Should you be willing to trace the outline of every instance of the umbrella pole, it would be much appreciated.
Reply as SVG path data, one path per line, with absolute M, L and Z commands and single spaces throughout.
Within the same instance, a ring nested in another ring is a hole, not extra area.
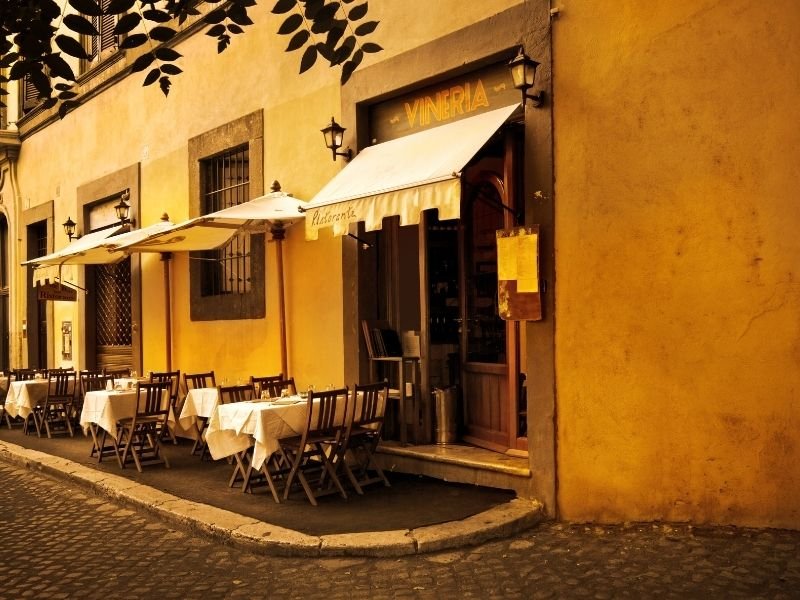
M 283 266 L 282 247 L 282 243 L 285 236 L 285 231 L 281 223 L 274 223 L 271 229 L 272 238 L 276 243 L 277 268 L 279 297 L 278 296 L 279 312 L 280 339 L 281 371 L 284 377 L 288 377 L 287 343 L 286 334 L 285 311 L 285 295 Z
M 171 285 L 170 268 L 172 253 L 162 253 L 161 258 L 163 265 L 165 293 L 166 346 L 166 371 L 172 371 L 172 328 L 171 305 Z

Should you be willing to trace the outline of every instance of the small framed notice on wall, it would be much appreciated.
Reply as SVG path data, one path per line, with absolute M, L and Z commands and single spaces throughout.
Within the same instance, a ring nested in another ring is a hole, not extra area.
M 539 284 L 539 225 L 499 230 L 496 232 L 497 240 L 498 306 L 499 316 L 505 320 L 528 320 L 533 321 L 542 319 L 541 300 Z

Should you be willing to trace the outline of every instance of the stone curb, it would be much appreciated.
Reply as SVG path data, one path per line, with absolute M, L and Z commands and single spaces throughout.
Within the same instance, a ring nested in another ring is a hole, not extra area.
M 101 472 L 69 460 L 6 442 L 0 442 L 0 460 L 54 477 L 69 481 L 93 492 L 129 506 L 145 510 L 173 524 L 265 554 L 284 556 L 348 556 L 393 557 L 451 549 L 481 543 L 529 528 L 545 519 L 542 503 L 534 500 L 515 499 L 468 518 L 409 530 L 380 531 L 313 536 L 248 517 L 220 508 L 180 498 L 121 476 Z

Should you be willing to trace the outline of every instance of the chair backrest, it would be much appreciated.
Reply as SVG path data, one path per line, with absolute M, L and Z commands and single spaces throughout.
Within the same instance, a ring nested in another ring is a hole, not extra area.
M 349 395 L 348 387 L 338 389 L 321 391 L 308 391 L 308 415 L 306 427 L 302 434 L 302 438 L 300 447 L 304 447 L 308 437 L 323 436 L 342 438 L 347 428 L 347 411 Z
M 261 389 L 267 391 L 269 397 L 273 398 L 280 397 L 284 389 L 288 389 L 291 396 L 296 394 L 296 388 L 294 378 L 290 377 L 288 378 L 266 383 Z
M 369 359 L 383 358 L 388 357 L 399 357 L 403 355 L 402 343 L 400 337 L 397 332 L 387 320 L 375 320 L 365 319 L 361 321 L 365 344 Z
M 151 372 L 150 383 L 165 382 L 169 383 L 169 388 L 170 400 L 173 405 L 174 406 L 177 401 L 180 391 L 180 371 Z
M 214 372 L 213 370 L 208 372 L 191 374 L 187 373 L 184 374 L 184 381 L 187 392 L 191 389 L 216 387 L 216 381 Z
M 242 384 L 244 385 L 219 386 L 219 400 L 220 404 L 225 404 L 252 400 L 255 396 L 252 384 Z
M 76 392 L 76 375 L 75 371 L 63 370 L 52 370 L 49 376 L 48 387 L 48 399 L 56 398 L 63 399 L 74 396 Z
M 95 370 L 84 370 L 79 373 L 81 391 L 81 395 L 85 395 L 88 391 L 97 391 L 106 389 L 108 382 L 114 383 L 114 379 L 112 375 L 104 373 L 103 371 Z
M 153 382 L 137 382 L 136 388 L 138 401 L 137 402 L 137 417 L 147 416 L 148 417 L 162 415 L 166 417 L 169 414 L 170 404 L 163 401 L 164 393 L 169 397 L 170 391 L 170 380 Z
M 16 381 L 22 381 L 31 380 L 35 379 L 36 370 L 32 369 L 14 369 L 12 372 L 13 379 Z
M 250 376 L 250 382 L 257 396 L 261 395 L 262 391 L 267 391 L 269 396 L 270 385 L 284 380 L 284 376 L 281 372 L 280 374 L 268 376 Z
M 131 376 L 131 369 L 126 367 L 122 367 L 124 368 L 108 369 L 104 370 L 105 374 L 109 375 L 113 378 L 126 378 Z
M 389 384 L 387 379 L 381 382 L 361 385 L 355 384 L 353 397 L 354 401 L 352 424 L 356 426 L 371 426 L 376 429 L 381 426 L 384 420 L 385 408 L 388 400 Z

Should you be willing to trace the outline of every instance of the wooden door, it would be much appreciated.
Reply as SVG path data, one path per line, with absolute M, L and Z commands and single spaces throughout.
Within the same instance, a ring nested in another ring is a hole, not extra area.
M 461 249 L 461 383 L 464 406 L 465 441 L 495 450 L 504 451 L 511 447 L 512 436 L 513 410 L 516 400 L 516 389 L 508 384 L 512 379 L 510 370 L 517 370 L 513 350 L 516 346 L 515 329 L 499 317 L 497 303 L 497 256 L 496 231 L 507 226 L 509 201 L 506 186 L 497 171 L 481 169 L 480 163 L 464 175 L 464 189 L 462 210 Z
M 136 368 L 133 357 L 133 346 L 131 288 L 131 259 L 127 258 L 120 263 L 108 265 L 98 265 L 94 267 L 95 308 L 95 368 L 104 369 Z

